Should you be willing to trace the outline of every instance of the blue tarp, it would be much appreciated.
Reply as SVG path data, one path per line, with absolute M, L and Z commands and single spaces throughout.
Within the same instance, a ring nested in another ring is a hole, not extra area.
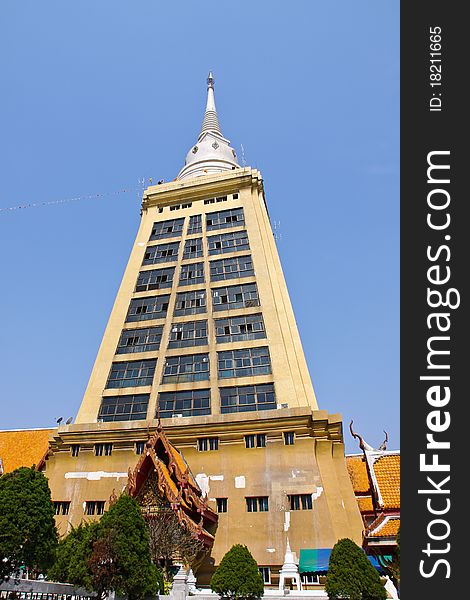
M 299 570 L 300 574 L 309 573 L 315 573 L 319 574 L 323 573 L 327 573 L 328 569 L 330 555 L 332 550 L 331 548 L 322 548 L 318 549 L 300 549 L 299 566 Z M 377 558 L 373 556 L 367 556 L 367 557 L 376 570 L 382 573 L 383 569 L 380 564 Z

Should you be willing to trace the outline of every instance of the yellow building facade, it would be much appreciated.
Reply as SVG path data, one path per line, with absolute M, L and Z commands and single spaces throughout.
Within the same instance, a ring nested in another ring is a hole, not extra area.
M 362 522 L 345 464 L 341 416 L 318 409 L 269 219 L 261 175 L 257 169 L 238 166 L 236 154 L 222 135 L 215 106 L 213 77 L 209 76 L 206 112 L 198 142 L 189 150 L 184 167 L 174 181 L 148 187 L 143 194 L 140 226 L 75 424 L 61 425 L 51 436 L 50 450 L 43 466 L 51 487 L 61 534 L 84 519 L 97 518 L 108 508 L 110 495 L 121 493 L 159 420 L 169 440 L 181 451 L 206 499 L 219 516 L 213 549 L 197 574 L 199 583 L 207 583 L 210 573 L 233 543 L 246 544 L 263 570 L 267 583 L 276 584 L 288 541 L 297 556 L 301 548 L 331 548 L 341 536 L 362 542 Z

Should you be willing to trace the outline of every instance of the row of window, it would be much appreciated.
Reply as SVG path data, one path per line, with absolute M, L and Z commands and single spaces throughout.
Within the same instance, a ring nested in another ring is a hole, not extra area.
M 261 347 L 218 352 L 218 378 L 244 377 L 271 374 L 271 363 L 268 347 Z M 209 353 L 200 354 L 186 355 L 167 357 L 165 363 L 162 379 L 162 383 L 184 383 L 209 380 Z M 131 361 L 113 363 L 107 383 L 106 388 L 114 388 L 133 387 L 151 385 L 155 371 L 157 360 L 152 358 L 147 360 Z M 193 332 L 207 345 L 207 331 L 204 325 Z M 182 326 L 177 331 L 172 333 L 181 336 L 185 333 Z M 181 337 L 176 343 L 186 341 Z
M 218 281 L 253 276 L 254 272 L 252 260 L 251 256 L 240 256 L 242 257 L 227 258 L 210 262 L 210 281 Z M 139 274 L 134 292 L 151 291 L 149 290 L 172 288 L 174 280 L 175 267 L 167 267 L 167 268 L 142 271 Z M 205 279 L 204 274 L 204 263 L 198 263 L 182 264 L 179 279 L 179 286 L 194 285 L 204 283 Z
M 239 251 L 250 249 L 247 232 L 245 231 L 236 231 L 207 237 L 209 255 L 214 255 Z M 142 264 L 145 265 L 158 264 L 177 261 L 180 242 L 171 242 L 147 247 Z M 186 240 L 183 251 L 182 259 L 186 260 L 199 258 L 203 256 L 203 247 L 202 238 L 195 238 Z
M 259 447 L 263 448 L 266 447 L 266 434 L 250 434 L 245 436 L 245 448 L 252 448 Z M 197 447 L 199 451 L 210 451 L 219 449 L 219 437 L 211 437 L 209 438 L 199 438 L 197 441 Z M 94 452 L 95 456 L 108 456 L 112 455 L 113 447 L 113 443 L 98 443 L 94 445 Z M 295 440 L 295 432 L 284 432 L 284 441 L 285 445 L 293 445 Z M 145 447 L 145 442 L 141 441 L 136 441 L 134 445 L 136 455 L 143 454 Z M 71 455 L 76 458 L 79 455 L 80 445 L 74 443 L 71 447 Z M 56 514 L 67 514 L 64 507 L 56 506 Z
M 223 414 L 266 410 L 274 410 L 277 406 L 273 384 L 260 384 L 258 385 L 227 387 L 220 388 L 221 411 Z M 211 414 L 211 401 L 209 388 L 199 390 L 191 390 L 164 392 L 160 392 L 158 398 L 160 418 L 200 416 Z M 131 395 L 113 396 L 103 397 L 98 416 L 99 421 L 106 421 L 145 420 L 147 413 L 150 394 L 133 394 Z
M 244 213 L 243 208 L 235 208 L 222 211 L 213 212 L 205 214 L 206 224 L 206 230 L 209 231 L 230 227 L 241 226 L 245 225 Z M 176 237 L 180 237 L 183 231 L 185 218 L 183 217 L 154 223 L 149 241 Z M 202 215 L 195 215 L 190 217 L 187 234 L 202 233 Z
M 213 198 L 203 200 L 205 205 L 215 203 L 223 202 L 229 199 L 227 196 L 223 196 L 219 197 Z M 178 205 L 170 205 L 168 210 L 173 211 L 188 208 L 192 206 L 192 201 Z M 231 198 L 234 200 L 238 199 L 239 195 L 238 193 L 234 193 Z M 158 207 L 158 213 L 162 213 L 165 207 Z
M 255 283 L 231 286 L 212 289 L 213 311 L 230 310 L 251 307 L 256 307 L 260 305 L 257 287 Z M 170 294 L 158 296 L 132 299 L 126 317 L 126 322 L 134 322 L 166 318 L 169 306 Z M 207 313 L 206 290 L 197 290 L 195 291 L 177 293 L 174 311 L 174 316 L 180 316 Z
M 311 494 L 296 494 L 288 496 L 291 511 L 300 510 L 311 510 L 313 506 Z M 269 496 L 258 496 L 256 497 L 245 497 L 246 508 L 247 512 L 269 512 Z M 89 516 L 96 515 L 103 515 L 105 508 L 105 501 L 99 500 L 86 501 L 84 505 L 84 514 Z M 68 515 L 70 510 L 70 501 L 53 501 L 55 516 L 61 516 Z M 223 498 L 216 498 L 217 513 L 228 513 L 228 498 Z

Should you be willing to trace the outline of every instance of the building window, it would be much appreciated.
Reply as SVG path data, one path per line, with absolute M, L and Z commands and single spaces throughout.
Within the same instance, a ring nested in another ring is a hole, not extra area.
M 234 193 L 232 197 L 234 200 L 237 199 L 238 199 L 239 195 L 238 193 Z
M 135 290 L 137 292 L 152 290 L 157 289 L 168 288 L 172 286 L 175 269 L 176 268 L 172 267 L 170 268 L 149 270 L 140 272 L 138 278 Z
M 181 206 L 182 209 L 190 208 L 192 206 L 192 202 L 187 202 L 189 203 L 183 203 Z
M 251 256 L 245 256 L 241 257 L 227 258 L 210 262 L 210 275 L 211 281 L 215 281 L 226 280 L 236 278 L 246 277 L 254 275 L 254 271 Z
M 198 416 L 211 414 L 210 403 L 210 389 L 203 390 L 192 390 L 173 392 L 161 392 L 159 395 L 159 411 L 161 419 L 162 418 Z
M 218 352 L 218 378 L 224 378 L 243 377 L 270 374 L 271 368 L 270 357 L 268 347 L 259 347 L 244 349 Z
M 172 211 L 179 210 L 181 207 L 181 205 L 177 204 L 179 205 L 173 205 L 169 207 L 171 212 Z
M 258 567 L 259 571 L 263 578 L 263 583 L 266 584 L 271 584 L 271 576 L 270 567 L 264 566 L 260 567 Z
M 227 201 L 227 196 L 221 196 L 223 197 L 218 197 L 204 200 L 204 203 L 205 205 Z
M 206 293 L 203 289 L 198 291 L 184 292 L 177 294 L 174 312 L 174 316 L 179 316 L 197 314 L 206 312 Z
M 228 232 L 208 237 L 208 243 L 209 255 L 214 255 L 250 249 L 247 231 L 239 231 L 237 232 Z
M 85 506 L 85 514 L 88 515 L 104 515 L 105 501 L 86 501 Z
M 192 285 L 204 282 L 204 265 L 201 261 L 201 263 L 194 263 L 181 266 L 180 278 L 179 283 L 180 286 L 187 285 Z
M 266 434 L 251 434 L 245 436 L 245 448 L 266 448 Z
M 218 450 L 218 446 L 219 440 L 217 437 L 213 437 L 209 438 L 198 438 L 197 443 L 198 451 Z
M 195 355 L 188 355 L 172 357 L 167 357 L 164 369 L 162 383 L 180 383 L 209 380 L 209 354 L 197 354 Z
M 79 454 L 80 447 L 78 444 L 75 444 L 71 445 L 71 456 L 73 457 L 77 457 Z
M 312 503 L 312 494 L 296 494 L 292 495 L 287 495 L 290 503 L 290 511 L 301 510 L 312 510 L 313 506 Z
M 95 456 L 111 456 L 113 447 L 112 443 L 99 443 L 94 445 Z
M 218 513 L 226 513 L 228 508 L 228 498 L 216 498 L 217 512 Z
M 314 573 L 307 573 L 301 575 L 301 580 L 302 584 L 306 585 L 311 584 L 318 584 L 320 583 L 319 579 L 319 575 Z
M 252 283 L 238 286 L 233 286 L 218 288 L 214 288 L 212 291 L 213 305 L 214 311 L 227 310 L 242 308 L 259 306 L 260 303 L 256 284 Z
M 142 264 L 145 265 L 155 264 L 169 262 L 173 262 L 177 260 L 179 246 L 179 242 L 170 243 L 154 246 L 147 247 Z
M 198 321 L 179 323 L 174 323 L 171 328 L 170 337 L 168 348 L 189 347 L 194 346 L 207 345 L 207 321 Z
M 134 394 L 136 395 L 109 396 L 103 397 L 98 416 L 98 420 L 102 422 L 125 421 L 136 420 L 146 420 L 149 398 L 149 394 Z
M 266 333 L 263 318 L 261 314 L 245 315 L 223 319 L 215 319 L 215 331 L 217 343 L 225 343 L 229 342 L 250 340 L 266 338 Z
M 143 386 L 152 385 L 157 360 L 142 360 L 140 361 L 119 362 L 113 363 L 106 387 L 107 388 L 118 388 Z
M 187 235 L 198 234 L 202 233 L 202 215 L 194 215 L 190 217 L 187 233 Z
M 273 384 L 260 384 L 262 385 L 229 387 L 220 388 L 221 410 L 221 414 L 276 409 L 276 402 Z
M 144 453 L 145 447 L 145 442 L 141 441 L 137 441 L 136 443 L 135 441 L 135 452 L 137 455 L 141 455 Z
M 54 507 L 54 511 L 56 516 L 68 515 L 69 513 L 70 505 L 70 501 L 54 501 L 53 503 Z
M 161 340 L 163 327 L 159 326 L 160 327 L 155 327 L 139 329 L 125 330 L 122 333 L 116 352 L 118 354 L 123 354 L 141 352 L 154 351 L 159 349 Z
M 199 258 L 203 256 L 203 251 L 202 238 L 192 238 L 187 240 L 186 240 L 183 253 L 183 258 L 184 260 L 188 259 L 192 259 Z
M 285 445 L 294 445 L 295 441 L 295 433 L 293 432 L 284 432 L 284 441 Z
M 160 319 L 165 318 L 167 313 L 170 295 L 163 295 L 161 296 L 131 299 L 131 301 L 126 319 L 126 322 L 133 322 L 145 320 Z
M 180 219 L 175 219 L 154 223 L 153 227 L 149 241 L 174 237 L 178 237 L 182 235 L 183 226 L 184 222 L 184 218 L 178 218 Z
M 237 226 L 245 225 L 243 207 L 234 209 L 210 213 L 207 213 L 206 218 L 206 227 L 208 231 Z
M 247 512 L 266 512 L 269 510 L 268 503 L 268 496 L 263 496 L 259 497 L 245 497 L 246 502 Z

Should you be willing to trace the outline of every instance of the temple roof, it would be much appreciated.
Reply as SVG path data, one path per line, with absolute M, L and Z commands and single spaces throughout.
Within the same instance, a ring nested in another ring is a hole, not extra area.
M 148 498 L 144 499 L 149 519 L 158 512 L 159 507 L 158 502 L 162 502 L 169 506 L 176 514 L 182 526 L 186 528 L 194 538 L 198 539 L 208 546 L 213 545 L 214 537 L 207 529 L 217 522 L 218 516 L 208 505 L 207 499 L 203 494 L 182 454 L 168 440 L 161 425 L 146 443 L 146 448 L 133 471 L 129 468 L 127 489 L 130 495 L 138 498 L 145 489 L 146 485 L 153 477 L 159 494 L 158 500 L 153 494 L 155 505 Z
M 39 464 L 48 450 L 50 436 L 56 429 L 25 429 L 23 430 L 18 430 L 0 431 L 0 459 L 5 473 L 10 472 L 22 466 L 30 467 Z

